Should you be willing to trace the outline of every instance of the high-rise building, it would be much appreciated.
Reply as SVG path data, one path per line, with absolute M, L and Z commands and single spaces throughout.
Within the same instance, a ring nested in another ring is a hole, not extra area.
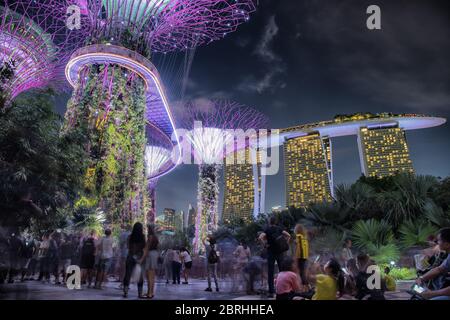
M 289 139 L 285 141 L 284 146 L 285 175 L 286 185 L 286 202 L 288 207 L 305 207 L 310 203 L 328 201 L 332 200 L 333 181 L 331 159 L 331 140 L 327 137 L 321 137 L 319 133 L 312 133 L 307 135 Z
M 164 218 L 164 223 L 166 228 L 175 229 L 175 209 L 165 208 L 163 212 Z
M 364 127 L 359 130 L 358 138 L 358 142 L 362 172 L 366 176 L 386 177 L 398 173 L 414 173 L 411 159 L 409 153 L 404 130 L 397 126 L 393 127 L 370 128 Z
M 185 230 L 188 228 L 189 219 L 189 215 L 188 211 L 181 210 L 182 222 L 182 229 Z
M 192 226 L 195 225 L 196 213 L 196 209 L 191 205 L 193 204 L 189 204 L 188 213 L 188 226 Z
M 175 213 L 174 218 L 174 226 L 173 224 L 174 230 L 183 230 L 183 213 L 182 211 L 178 213 Z
M 265 176 L 261 175 L 261 164 L 260 153 L 247 147 L 246 149 L 235 152 L 227 156 L 225 160 L 224 171 L 224 177 L 225 185 L 222 218 L 223 222 L 228 223 L 239 218 L 245 221 L 250 221 L 260 213 L 264 211 Z

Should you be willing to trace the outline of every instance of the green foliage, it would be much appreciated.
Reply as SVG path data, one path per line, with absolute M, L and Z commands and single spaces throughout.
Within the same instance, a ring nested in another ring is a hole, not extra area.
M 437 229 L 428 222 L 422 220 L 414 221 L 408 220 L 403 223 L 399 230 L 400 236 L 400 242 L 403 248 L 408 248 L 414 246 L 426 246 L 428 237 L 436 233 Z
M 321 229 L 319 233 L 314 236 L 310 241 L 311 251 L 322 254 L 325 253 L 329 253 L 333 254 L 337 256 L 342 249 L 342 245 L 347 236 L 345 232 L 340 231 L 330 227 L 326 227 Z
M 347 227 L 351 225 L 351 210 L 338 202 L 334 202 L 330 203 L 321 203 L 315 204 L 310 206 L 304 214 L 304 220 L 308 223 L 314 226 L 325 227 L 330 227 L 336 230 L 345 231 Z
M 352 235 L 356 246 L 360 248 L 367 248 L 371 245 L 379 247 L 392 243 L 394 239 L 392 229 L 388 222 L 383 220 L 379 221 L 374 219 L 372 219 L 365 221 L 361 220 L 356 223 L 355 224 L 352 230 Z
M 392 261 L 397 262 L 400 258 L 400 250 L 395 244 L 391 243 L 383 245 L 377 245 L 369 242 L 365 248 L 366 251 L 377 264 L 388 264 Z
M 117 225 L 132 223 L 136 221 L 144 221 L 145 214 L 148 210 L 148 201 L 144 160 L 146 139 L 145 134 L 145 83 L 138 77 L 130 81 L 124 69 L 116 66 L 93 66 L 88 71 L 87 83 L 76 91 L 69 104 L 65 123 L 64 132 L 71 132 L 75 129 L 81 130 L 86 138 L 84 145 L 89 153 L 89 169 L 85 174 L 85 196 L 90 199 L 96 199 L 96 205 L 106 213 L 108 223 Z M 105 87 L 105 79 L 113 79 L 112 85 Z
M 389 275 L 393 277 L 396 280 L 413 280 L 417 278 L 416 270 L 413 268 L 392 268 L 390 271 Z
M 3 225 L 27 227 L 33 221 L 37 221 L 42 228 L 54 226 L 56 222 L 64 222 L 59 217 L 58 210 L 74 199 L 82 184 L 81 176 L 85 169 L 84 151 L 80 144 L 78 132 L 74 132 L 66 137 L 60 137 L 59 132 L 61 121 L 60 117 L 53 111 L 54 103 L 52 91 L 39 91 L 21 95 L 0 117 L 0 177 L 0 223 Z M 25 200 L 33 199 L 36 206 L 31 205 Z
M 444 210 L 433 202 L 429 201 L 425 206 L 424 210 L 426 218 L 432 223 L 439 228 L 450 227 L 450 209 L 444 212 Z
M 449 212 L 450 208 L 450 177 L 447 177 L 439 182 L 439 185 L 435 188 L 434 189 L 431 195 L 431 197 L 436 205 L 441 208 L 446 212 Z
M 385 215 L 387 220 L 393 225 L 394 229 L 397 229 L 405 220 L 412 220 L 420 217 L 427 202 L 434 188 L 436 188 L 438 184 L 437 179 L 431 176 L 427 176 L 406 174 L 400 174 L 392 178 L 393 183 L 391 187 L 377 195 L 377 201 L 381 210 Z

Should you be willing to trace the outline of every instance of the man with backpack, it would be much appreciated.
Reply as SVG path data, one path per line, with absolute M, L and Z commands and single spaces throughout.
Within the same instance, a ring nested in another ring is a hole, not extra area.
M 216 291 L 219 292 L 219 289 L 217 277 L 217 265 L 220 260 L 216 250 L 215 251 L 215 246 L 216 242 L 212 235 L 208 235 L 204 242 L 206 254 L 207 271 L 208 287 L 204 290 L 212 293 L 211 282 L 211 277 L 213 277 L 215 283 Z
M 271 216 L 269 220 L 269 226 L 265 230 L 260 236 L 260 240 L 265 241 L 267 249 L 268 273 L 269 298 L 273 297 L 275 292 L 274 285 L 274 277 L 275 261 L 279 267 L 284 257 L 284 253 L 289 250 L 289 246 L 290 234 L 277 225 L 277 220 L 275 216 Z

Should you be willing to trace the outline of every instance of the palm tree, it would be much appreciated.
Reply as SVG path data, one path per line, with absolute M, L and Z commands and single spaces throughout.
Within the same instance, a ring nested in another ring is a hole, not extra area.
M 425 204 L 429 201 L 429 197 L 434 188 L 439 184 L 435 177 L 430 176 L 406 174 L 399 174 L 393 178 L 393 187 L 382 192 L 377 195 L 377 202 L 382 210 L 385 214 L 385 218 L 393 225 L 394 229 L 397 229 L 403 221 L 409 220 L 413 220 L 421 215 L 425 208 Z
M 330 227 L 336 230 L 339 230 L 343 232 L 351 225 L 351 209 L 345 206 L 338 202 L 334 202 L 330 203 L 325 202 L 311 205 L 308 209 L 304 214 L 304 221 L 309 224 L 314 226 L 323 227 Z

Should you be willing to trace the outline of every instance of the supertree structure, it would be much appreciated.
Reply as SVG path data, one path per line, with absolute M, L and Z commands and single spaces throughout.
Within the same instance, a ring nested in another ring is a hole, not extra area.
M 199 174 L 197 200 L 197 211 L 195 227 L 195 234 L 193 246 L 196 253 L 200 252 L 200 247 L 207 234 L 213 232 L 217 228 L 218 218 L 219 184 L 219 170 L 227 153 L 236 151 L 240 148 L 245 148 L 245 144 L 238 144 L 236 130 L 240 129 L 244 132 L 250 129 L 259 129 L 267 126 L 268 120 L 265 115 L 254 109 L 237 103 L 223 100 L 214 100 L 207 103 L 202 102 L 200 106 L 194 102 L 188 102 L 183 110 L 182 121 L 186 129 L 190 129 L 185 135 L 192 145 L 195 160 L 199 165 Z
M 176 165 L 173 159 L 173 157 L 171 141 L 167 139 L 151 126 L 147 126 L 147 145 L 145 151 L 146 173 L 148 184 L 149 207 L 146 218 L 148 224 L 154 224 L 156 216 L 156 187 L 159 178 L 172 170 Z
M 44 0 L 40 1 L 26 0 L 2 0 L 0 4 L 0 88 L 3 104 L 8 105 L 18 94 L 33 88 L 41 88 L 51 84 L 60 84 L 64 81 L 64 66 L 70 56 L 70 49 L 73 42 L 71 37 L 66 37 L 67 33 L 65 12 L 52 10 L 53 5 L 61 3 L 56 0 Z M 71 35 L 79 34 L 75 32 Z
M 92 182 L 89 189 L 93 204 L 104 208 L 112 222 L 128 223 L 144 216 L 147 211 L 143 181 L 145 177 L 145 127 L 148 123 L 165 136 L 172 139 L 172 146 L 178 145 L 178 139 L 165 91 L 156 68 L 150 61 L 155 53 L 165 53 L 190 49 L 221 38 L 249 19 L 249 14 L 256 9 L 252 0 L 74 0 L 83 16 L 82 21 L 91 32 L 84 42 L 84 46 L 73 54 L 66 68 L 66 77 L 75 89 L 66 113 L 65 131 L 80 128 L 85 131 L 87 149 L 90 155 L 90 164 L 86 179 Z M 140 204 L 131 205 L 132 199 L 142 199 Z

